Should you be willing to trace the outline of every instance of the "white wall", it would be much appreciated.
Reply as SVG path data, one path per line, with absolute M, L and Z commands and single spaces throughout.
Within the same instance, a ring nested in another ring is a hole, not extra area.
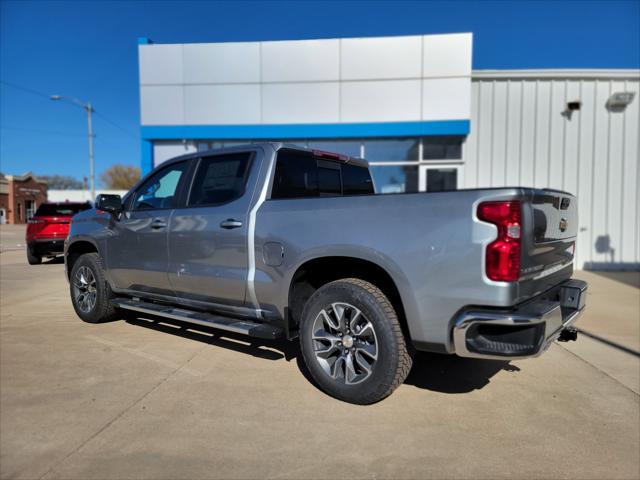
M 49 189 L 47 193 L 47 201 L 52 202 L 63 202 L 67 201 L 72 202 L 82 202 L 91 201 L 90 190 L 65 190 Z M 127 190 L 106 190 L 96 189 L 96 196 L 100 194 L 115 194 L 123 196 L 127 193 Z
M 463 149 L 465 187 L 492 187 L 516 185 L 562 189 L 578 195 L 580 231 L 577 247 L 577 267 L 605 268 L 637 268 L 640 263 L 640 215 L 638 187 L 640 180 L 639 119 L 639 95 L 640 71 L 562 72 L 475 72 L 472 84 L 471 130 Z M 610 112 L 605 105 L 612 92 L 635 91 L 635 98 L 623 112 Z M 568 118 L 562 115 L 567 101 L 582 101 L 581 109 Z
M 152 44 L 139 46 L 139 57 L 142 125 L 214 125 L 378 122 L 468 119 L 470 114 L 470 87 L 472 34 L 464 33 L 440 35 L 260 42 L 192 44 Z
M 194 143 L 189 141 L 157 141 L 153 143 L 154 167 L 165 161 L 172 158 L 190 153 L 195 153 L 197 149 Z

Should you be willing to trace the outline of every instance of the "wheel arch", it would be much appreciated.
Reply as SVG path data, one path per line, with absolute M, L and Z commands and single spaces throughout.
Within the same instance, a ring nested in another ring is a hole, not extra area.
M 69 279 L 74 265 L 78 258 L 82 255 L 88 253 L 100 253 L 97 244 L 93 241 L 85 238 L 81 238 L 74 241 L 68 245 L 65 255 L 66 269 L 67 278 Z
M 352 256 L 332 255 L 310 258 L 300 264 L 292 276 L 289 285 L 287 301 L 287 322 L 290 329 L 297 329 L 304 306 L 313 293 L 322 286 L 332 281 L 344 278 L 358 278 L 370 282 L 379 288 L 389 299 L 397 313 L 405 338 L 410 339 L 409 328 L 407 318 L 406 300 L 402 297 L 399 283 L 389 271 L 378 263 L 368 259 Z

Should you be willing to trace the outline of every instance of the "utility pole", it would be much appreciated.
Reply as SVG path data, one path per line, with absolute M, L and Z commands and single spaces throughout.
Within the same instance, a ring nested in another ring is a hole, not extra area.
M 81 107 L 87 112 L 88 126 L 89 157 L 89 169 L 90 191 L 90 199 L 92 203 L 95 202 L 95 184 L 94 161 L 94 156 L 93 141 L 94 137 L 92 125 L 92 113 L 95 111 L 89 101 L 85 103 L 75 98 L 57 95 L 50 96 L 50 100 L 61 100 Z
M 92 117 L 93 109 L 91 103 L 87 102 L 86 106 L 84 107 L 87 112 L 88 124 L 88 131 L 89 153 L 90 179 L 90 197 L 92 202 L 95 202 L 95 184 L 94 165 L 94 161 L 93 138 L 94 138 L 92 126 Z

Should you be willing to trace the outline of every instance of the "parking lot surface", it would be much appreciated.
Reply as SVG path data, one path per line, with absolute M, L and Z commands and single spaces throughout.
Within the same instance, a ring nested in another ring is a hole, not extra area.
M 321 393 L 302 373 L 295 346 L 284 343 L 261 343 L 199 327 L 142 319 L 93 325 L 83 323 L 73 314 L 61 261 L 29 267 L 20 243 L 24 231 L 14 226 L 0 227 L 0 477 L 5 478 L 58 478 L 71 479 L 148 478 L 638 478 L 640 474 L 640 293 L 637 273 L 599 275 L 582 271 L 575 275 L 590 282 L 587 312 L 577 324 L 584 332 L 575 343 L 554 345 L 539 359 L 508 362 L 467 360 L 455 357 L 419 354 L 407 382 L 385 401 L 366 407 L 344 404 Z

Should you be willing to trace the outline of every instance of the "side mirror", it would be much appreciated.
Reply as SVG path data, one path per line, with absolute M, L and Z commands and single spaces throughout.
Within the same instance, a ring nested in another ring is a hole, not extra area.
M 97 196 L 95 204 L 96 209 L 104 211 L 110 213 L 114 215 L 118 215 L 123 209 L 122 200 L 120 195 L 110 194 L 101 194 Z

